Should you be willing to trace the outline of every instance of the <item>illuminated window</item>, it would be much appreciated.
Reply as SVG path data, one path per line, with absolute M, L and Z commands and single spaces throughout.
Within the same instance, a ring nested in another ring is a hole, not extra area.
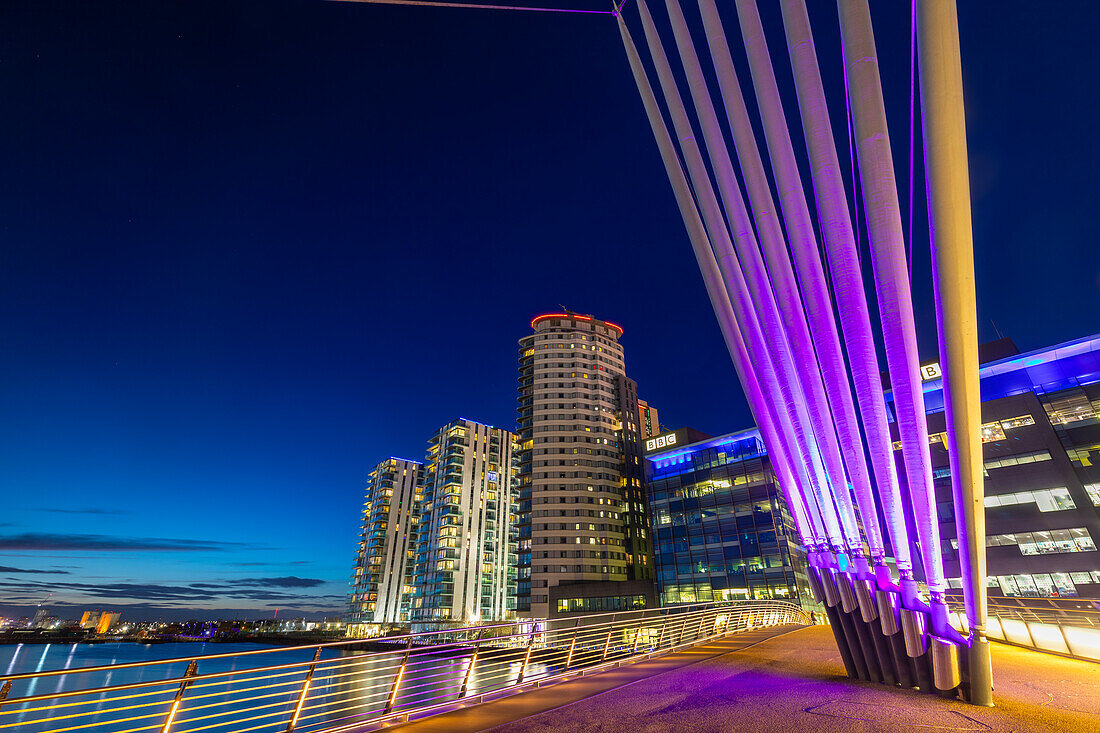
M 1000 576 L 994 577 L 999 585 L 1002 593 L 1006 596 L 1055 597 L 1074 597 L 1078 595 L 1073 575 L 1081 576 L 1075 573 L 1056 573 L 1045 574 L 1027 574 Z
M 985 443 L 1003 440 L 1006 438 L 1003 428 L 999 422 L 994 421 L 989 423 L 983 424 L 980 429 L 982 442 Z
M 1094 506 L 1100 506 L 1100 483 L 1086 484 L 1084 487 L 1088 495 Z
M 1077 508 L 1067 488 L 1063 487 L 1019 492 L 985 497 L 984 504 L 987 508 L 1012 506 L 1020 504 L 1036 503 L 1040 512 L 1058 511 Z
M 1100 444 L 1095 444 L 1090 446 L 1072 448 L 1067 450 L 1067 454 L 1073 464 L 1078 467 L 1085 468 L 1100 465 Z
M 1089 421 L 1095 422 L 1100 411 L 1096 403 L 1091 402 L 1082 390 L 1074 390 L 1070 393 L 1062 396 L 1044 405 L 1051 423 L 1056 426 L 1069 425 Z
M 986 538 L 987 546 L 1018 546 L 1023 555 L 1061 554 L 1096 551 L 1096 547 L 1086 527 L 1068 529 L 992 535 Z M 957 549 L 958 543 L 954 538 L 951 542 L 952 547 Z
M 1030 415 L 1025 415 L 1007 419 L 1000 422 L 1002 428 L 1008 430 L 1020 427 L 1035 425 L 1035 419 Z
M 1049 451 L 1043 450 L 1006 456 L 985 461 L 984 468 L 988 470 L 1051 460 L 1051 456 Z

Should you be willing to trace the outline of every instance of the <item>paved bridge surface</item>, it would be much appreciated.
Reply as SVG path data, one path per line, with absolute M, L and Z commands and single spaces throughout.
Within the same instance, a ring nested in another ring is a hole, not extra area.
M 814 733 L 846 733 L 892 731 L 1014 731 L 1020 733 L 1100 732 L 1100 664 L 1074 660 L 999 644 L 994 644 L 995 708 L 982 708 L 921 693 L 848 680 L 829 628 L 819 627 L 782 627 L 746 632 L 666 656 L 401 726 L 402 731 L 449 733 L 489 730 L 499 733 L 620 733 L 681 731 L 688 733 L 808 731 Z

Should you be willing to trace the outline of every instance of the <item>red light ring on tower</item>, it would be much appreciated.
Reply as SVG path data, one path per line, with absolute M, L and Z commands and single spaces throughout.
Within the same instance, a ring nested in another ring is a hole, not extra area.
M 583 321 L 590 321 L 595 320 L 590 316 L 572 314 L 553 313 L 537 315 L 530 323 L 530 327 L 534 329 L 537 323 L 543 320 L 550 319 L 569 319 Z M 624 333 L 623 328 L 611 322 L 603 321 L 603 324 L 618 331 L 620 336 Z

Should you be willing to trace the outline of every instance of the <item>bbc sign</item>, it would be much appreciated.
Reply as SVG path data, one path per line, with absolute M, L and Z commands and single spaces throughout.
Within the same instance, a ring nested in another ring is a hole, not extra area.
M 922 381 L 928 381 L 940 378 L 942 376 L 939 363 L 934 363 L 922 366 L 921 365 L 920 370 Z
M 645 448 L 646 452 L 651 452 L 663 448 L 674 446 L 677 442 L 677 435 L 673 433 L 668 434 L 651 438 L 646 441 Z

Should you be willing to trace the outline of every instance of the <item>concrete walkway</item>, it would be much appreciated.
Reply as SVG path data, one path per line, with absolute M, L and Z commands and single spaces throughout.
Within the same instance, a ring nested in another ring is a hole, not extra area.
M 722 642 L 441 716 L 403 727 L 408 730 L 457 732 L 493 729 L 494 733 L 543 732 L 618 733 L 686 731 L 690 733 L 808 731 L 814 733 L 852 733 L 866 731 L 933 731 L 1100 732 L 1100 666 L 994 643 L 995 708 L 980 708 L 922 693 L 847 680 L 829 628 L 767 630 L 729 637 Z

